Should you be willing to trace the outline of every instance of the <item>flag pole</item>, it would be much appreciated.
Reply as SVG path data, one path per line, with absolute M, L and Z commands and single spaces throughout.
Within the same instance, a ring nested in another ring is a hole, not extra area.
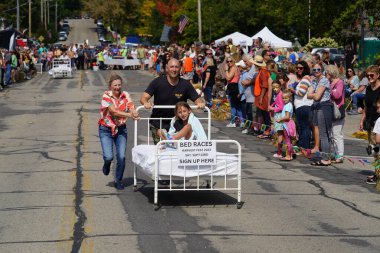
M 201 13 L 201 0 L 198 0 L 198 29 L 199 41 L 202 42 L 202 28 Z

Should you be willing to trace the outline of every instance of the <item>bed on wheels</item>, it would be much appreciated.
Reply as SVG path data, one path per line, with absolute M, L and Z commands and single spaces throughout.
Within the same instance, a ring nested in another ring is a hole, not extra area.
M 52 68 L 53 69 L 49 70 L 49 74 L 54 78 L 71 78 L 72 76 L 71 60 L 70 59 L 66 59 L 54 58 L 52 64 Z
M 140 115 L 140 120 L 134 122 L 134 146 L 132 149 L 132 160 L 134 164 L 134 191 L 137 191 L 137 172 L 141 171 L 154 181 L 154 209 L 158 211 L 159 207 L 158 196 L 160 192 L 167 191 L 232 191 L 237 193 L 237 207 L 239 210 L 242 206 L 241 195 L 241 146 L 236 140 L 215 140 L 211 138 L 211 116 L 209 108 L 201 114 L 204 115 L 207 110 L 207 117 L 199 116 L 195 106 L 191 107 L 201 122 L 205 129 L 208 137 L 207 141 L 187 140 L 161 140 L 157 145 L 153 145 L 149 125 L 150 120 L 159 120 L 161 125 L 166 118 L 151 118 L 147 116 L 150 111 L 146 110 L 143 106 L 136 108 Z M 154 108 L 165 109 L 174 109 L 174 106 L 154 106 Z M 168 184 L 161 184 L 162 180 Z

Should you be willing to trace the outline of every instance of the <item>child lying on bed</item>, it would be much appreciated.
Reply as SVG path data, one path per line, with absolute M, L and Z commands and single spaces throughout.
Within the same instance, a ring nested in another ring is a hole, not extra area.
M 173 117 L 170 124 L 170 128 L 168 133 L 165 129 L 159 129 L 158 134 L 162 140 L 207 140 L 207 137 L 202 125 L 197 117 L 193 114 L 191 109 L 187 102 L 180 101 L 176 104 L 175 109 L 175 117 Z

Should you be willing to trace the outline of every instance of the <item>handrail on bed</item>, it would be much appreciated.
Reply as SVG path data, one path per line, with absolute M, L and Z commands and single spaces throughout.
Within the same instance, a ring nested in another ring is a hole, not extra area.
M 237 164 L 238 168 L 237 179 L 237 188 L 227 188 L 227 174 L 225 175 L 224 184 L 224 188 L 213 188 L 213 175 L 211 175 L 211 185 L 210 189 L 204 189 L 199 187 L 199 165 L 198 168 L 197 187 L 193 189 L 186 188 L 185 183 L 183 190 L 198 190 L 196 191 L 205 190 L 230 190 L 237 191 L 237 207 L 239 210 L 242 206 L 243 202 L 241 202 L 241 148 L 240 143 L 234 140 L 213 140 L 217 143 L 229 143 L 237 145 L 237 154 L 238 160 Z M 155 148 L 155 160 L 154 183 L 154 202 L 155 210 L 159 209 L 158 200 L 158 192 L 167 190 L 171 191 L 180 189 L 172 189 L 172 184 L 171 182 L 168 189 L 164 189 L 158 188 L 158 177 L 159 179 L 158 170 L 158 147 L 163 144 L 168 143 L 178 142 L 180 141 L 168 140 L 161 140 Z M 207 120 L 207 130 L 208 140 L 211 140 L 211 112 L 209 108 L 205 107 L 206 112 L 207 110 L 207 118 L 197 118 L 203 120 Z M 144 110 L 149 111 L 153 109 L 174 109 L 176 105 L 156 105 L 151 108 L 146 110 L 144 106 L 140 106 L 135 110 L 139 111 Z M 140 121 L 142 120 L 147 121 L 148 128 L 147 133 L 148 146 L 150 138 L 149 120 L 155 119 L 160 121 L 160 126 L 162 126 L 162 120 L 169 120 L 172 118 L 149 118 L 149 116 L 145 118 L 140 117 Z M 134 148 L 138 145 L 137 141 L 138 137 L 138 125 L 139 121 L 135 120 L 134 123 Z M 137 191 L 137 173 L 136 166 L 134 163 L 134 191 Z M 193 109 L 197 109 L 197 106 L 193 105 L 194 106 L 189 106 Z M 170 183 L 172 180 L 172 171 L 170 174 Z M 185 175 L 184 182 L 185 182 L 186 177 Z
M 211 139 L 211 112 L 209 108 L 205 107 L 206 108 L 202 109 L 207 111 L 207 118 L 199 118 L 197 119 L 203 120 L 207 120 L 207 133 L 208 139 Z M 175 105 L 155 105 L 150 109 L 145 109 L 145 107 L 141 105 L 136 108 L 136 111 L 144 110 L 149 111 L 153 109 L 173 109 L 174 111 Z M 134 146 L 137 146 L 138 122 L 136 119 L 134 122 Z M 162 120 L 169 120 L 172 118 L 140 118 L 140 120 L 147 120 L 154 119 L 160 120 L 160 125 L 162 124 Z M 193 109 L 197 109 L 199 108 L 195 105 L 194 105 L 189 106 Z M 149 127 L 148 129 L 148 144 L 149 142 Z

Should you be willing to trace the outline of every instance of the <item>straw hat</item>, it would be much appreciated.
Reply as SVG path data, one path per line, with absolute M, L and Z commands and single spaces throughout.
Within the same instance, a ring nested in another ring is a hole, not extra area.
M 256 55 L 253 60 L 252 63 L 257 66 L 261 67 L 265 67 L 266 65 L 266 63 L 264 61 L 262 56 L 258 55 Z
M 234 65 L 239 66 L 243 67 L 241 68 L 246 68 L 246 65 L 244 61 L 242 60 L 241 60 Z

